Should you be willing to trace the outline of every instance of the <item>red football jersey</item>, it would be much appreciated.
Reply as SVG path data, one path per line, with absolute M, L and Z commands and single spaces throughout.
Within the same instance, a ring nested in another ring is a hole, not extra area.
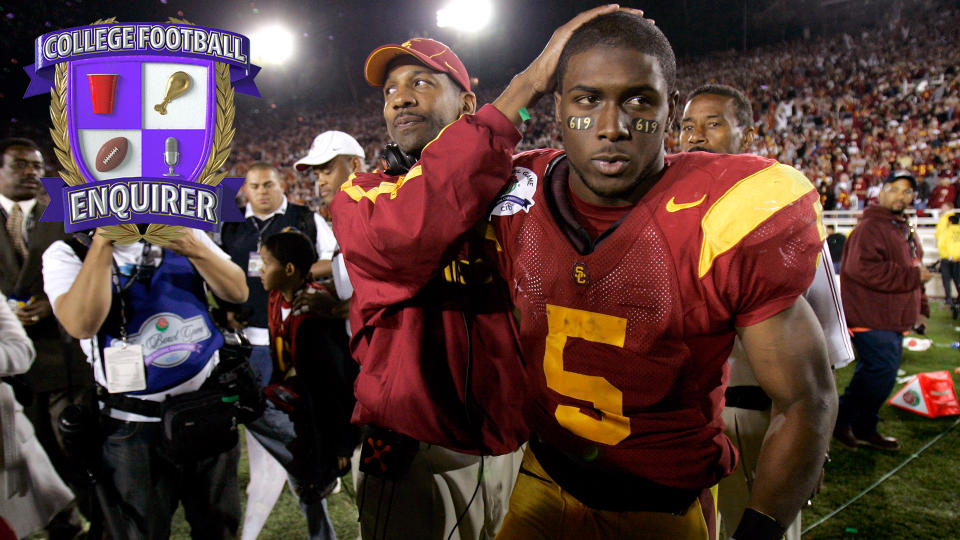
M 708 488 L 731 471 L 736 462 L 733 447 L 723 434 L 720 413 L 735 327 L 756 324 L 790 306 L 812 281 L 823 238 L 818 195 L 812 184 L 797 170 L 768 159 L 748 155 L 682 154 L 667 156 L 665 175 L 617 225 L 593 240 L 574 219 L 568 202 L 566 157 L 558 150 L 537 150 L 514 158 L 514 182 L 498 199 L 492 210 L 487 234 L 520 315 L 520 339 L 527 367 L 529 427 L 546 443 L 609 470 L 620 471 L 677 488 Z

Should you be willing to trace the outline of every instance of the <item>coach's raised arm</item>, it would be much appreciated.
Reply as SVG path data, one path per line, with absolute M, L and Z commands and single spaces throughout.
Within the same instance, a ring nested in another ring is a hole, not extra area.
M 334 229 L 352 276 L 358 274 L 380 281 L 375 296 L 383 305 L 410 298 L 442 268 L 451 246 L 482 218 L 494 196 L 512 180 L 511 156 L 521 137 L 514 125 L 520 123 L 520 109 L 533 105 L 554 86 L 556 63 L 563 46 L 575 28 L 597 15 L 617 10 L 617 5 L 606 5 L 584 12 L 557 30 L 539 57 L 527 69 L 517 75 L 493 105 L 476 111 L 476 97 L 469 89 L 469 81 L 463 63 L 427 65 L 426 61 L 397 49 L 372 55 L 366 66 L 367 80 L 383 86 L 386 127 L 399 152 L 408 161 L 407 170 L 355 175 L 342 186 L 331 207 Z M 453 52 L 433 51 L 438 59 Z M 413 39 L 403 46 L 429 40 Z

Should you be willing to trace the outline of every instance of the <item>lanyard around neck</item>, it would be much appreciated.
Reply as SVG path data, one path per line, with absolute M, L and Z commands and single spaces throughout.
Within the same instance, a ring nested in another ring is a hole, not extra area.
M 126 348 L 127 340 L 127 323 L 125 294 L 134 282 L 138 280 L 144 267 L 144 263 L 152 248 L 152 244 L 145 242 L 132 272 L 126 283 L 121 286 L 119 277 L 120 275 L 120 269 L 115 259 L 112 259 L 112 283 L 119 301 L 121 322 L 120 329 L 121 341 Z M 161 254 L 157 267 L 161 265 L 163 261 L 163 250 Z

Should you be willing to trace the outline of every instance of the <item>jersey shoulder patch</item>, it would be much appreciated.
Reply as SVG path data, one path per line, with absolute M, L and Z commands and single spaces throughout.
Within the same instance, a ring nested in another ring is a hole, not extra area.
M 490 213 L 490 217 L 497 216 L 507 216 L 516 214 L 521 211 L 529 212 L 535 203 L 534 196 L 537 190 L 538 176 L 533 170 L 525 167 L 515 166 L 513 170 L 513 182 L 505 188 L 497 198 Z

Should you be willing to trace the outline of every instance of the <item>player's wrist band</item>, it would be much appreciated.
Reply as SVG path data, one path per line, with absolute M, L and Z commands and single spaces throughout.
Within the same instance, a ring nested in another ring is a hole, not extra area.
M 784 534 L 785 528 L 780 525 L 775 519 L 762 513 L 750 508 L 746 508 L 739 524 L 733 536 L 734 540 L 780 540 Z
M 517 110 L 519 117 L 520 117 L 522 122 L 524 122 L 529 121 L 531 117 L 528 110 L 527 111 L 526 107 L 522 107 Z

